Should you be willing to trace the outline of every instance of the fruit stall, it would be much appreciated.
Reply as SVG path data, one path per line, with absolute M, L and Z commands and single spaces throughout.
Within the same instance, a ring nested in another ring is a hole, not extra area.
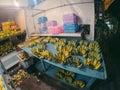
M 94 40 L 95 33 L 94 28 L 94 21 L 95 16 L 94 5 L 94 0 L 85 0 L 83 1 L 75 0 L 28 0 L 28 7 L 23 10 L 25 11 L 26 27 L 27 27 L 26 32 L 21 32 L 18 30 L 7 31 L 5 30 L 0 32 L 0 57 L 2 64 L 3 69 L 9 71 L 10 69 L 10 76 L 12 77 L 11 81 L 14 88 L 18 87 L 23 81 L 21 80 L 30 78 L 30 76 L 27 72 L 29 67 L 33 64 L 37 70 L 42 73 L 43 73 L 51 78 L 59 81 L 66 85 L 73 87 L 75 89 L 89 89 L 91 85 L 95 82 L 96 79 L 100 79 L 104 80 L 107 79 L 107 74 L 103 55 L 102 54 L 101 48 L 98 42 Z M 18 65 L 19 69 L 15 70 L 16 71 L 12 70 L 17 63 Z M 33 57 L 37 59 L 38 60 L 32 60 Z M 5 84 L 2 88 L 6 88 Z M 8 90 L 10 89 L 6 89 L 4 90 Z M 19 67 L 20 64 L 21 67 Z M 19 48 L 20 50 L 17 49 Z

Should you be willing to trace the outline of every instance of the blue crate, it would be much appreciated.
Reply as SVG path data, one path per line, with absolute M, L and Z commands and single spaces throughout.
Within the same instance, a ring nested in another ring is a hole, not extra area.
M 79 25 L 78 24 L 73 22 L 69 22 L 71 23 L 64 23 L 64 26 L 69 26 L 67 27 L 72 26 L 74 27 L 75 25 L 75 27 Z
M 63 28 L 64 28 L 64 32 L 67 33 L 74 33 L 78 31 L 78 24 L 76 23 L 64 23 Z
M 47 31 L 47 27 L 44 27 L 39 29 L 39 33 L 42 34 L 49 33 Z
M 64 29 L 64 33 L 74 33 L 78 31 L 78 29 Z
M 44 23 L 48 21 L 47 17 L 43 16 L 44 17 L 39 17 L 38 20 L 38 24 Z

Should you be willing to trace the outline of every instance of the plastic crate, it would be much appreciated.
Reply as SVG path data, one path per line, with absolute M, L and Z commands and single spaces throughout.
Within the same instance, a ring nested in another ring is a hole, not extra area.
M 55 27 L 51 26 L 53 27 L 48 27 L 48 32 L 52 34 L 59 34 L 64 32 L 63 27 L 61 26 L 53 26 Z
M 73 13 L 67 13 L 69 14 L 64 14 L 63 16 L 63 20 L 68 19 L 76 19 L 78 17 Z
M 78 24 L 76 23 L 66 23 L 62 26 L 64 27 L 64 32 L 67 33 L 74 33 L 78 31 Z

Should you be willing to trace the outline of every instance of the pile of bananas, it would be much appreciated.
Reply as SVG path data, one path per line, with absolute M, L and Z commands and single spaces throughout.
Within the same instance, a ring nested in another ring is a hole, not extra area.
M 72 83 L 75 77 L 75 73 L 74 73 L 66 70 L 60 69 L 57 71 L 55 76 L 58 78 L 63 80 L 68 83 Z
M 40 43 L 40 45 L 32 49 L 32 53 L 36 55 L 40 55 L 38 54 L 44 50 L 46 50 L 46 44 L 42 43 Z
M 99 53 L 100 51 L 100 47 L 98 43 L 99 42 L 91 42 L 89 45 L 89 51 L 96 51 L 94 52 Z
M 51 42 L 49 41 L 53 38 L 51 37 L 47 37 L 43 39 L 42 42 L 46 43 Z
M 86 57 L 88 52 L 88 41 L 84 40 L 82 40 L 81 39 L 80 44 L 77 48 L 77 53 L 84 57 Z
M 41 39 L 38 38 L 36 39 L 26 43 L 26 46 L 31 47 L 35 46 L 40 43 Z
M 76 80 L 73 82 L 73 86 L 81 88 L 84 88 L 85 86 L 85 82 L 80 80 Z
M 92 42 L 89 44 L 89 48 L 88 59 L 87 57 L 84 61 L 84 64 L 88 67 L 93 68 L 91 69 L 96 69 L 97 70 L 102 66 L 101 61 L 100 48 L 98 42 Z
M 71 40 L 67 42 L 68 44 L 69 45 L 75 48 L 76 48 L 77 44 L 77 40 Z
M 38 54 L 38 57 L 41 59 L 46 59 L 51 60 L 53 56 L 52 52 L 51 52 L 47 50 L 44 50 Z
M 82 66 L 82 62 L 79 58 L 75 57 L 71 57 L 68 59 L 68 62 L 71 66 L 79 68 L 83 67 Z
M 13 83 L 14 81 L 15 86 L 19 86 L 22 82 L 23 79 L 27 79 L 31 77 L 25 72 L 25 71 L 21 69 L 21 70 L 18 71 L 17 74 L 13 75 L 12 77 Z
M 53 44 L 54 44 L 59 41 L 59 38 L 51 38 L 49 42 Z
M 28 57 L 27 53 L 23 52 L 19 54 L 18 55 L 22 60 L 28 58 Z
M 37 48 L 32 49 L 32 53 L 36 55 L 41 59 L 46 59 L 51 60 L 53 56 L 52 52 L 49 51 L 45 49 L 43 51 L 43 48 L 39 47 L 35 47 Z M 43 47 L 44 47 L 44 46 L 43 45 Z M 41 51 L 41 49 L 42 49 L 42 50 Z
M 54 59 L 55 61 L 60 63 L 61 64 L 66 64 L 67 60 L 70 56 L 73 48 L 71 47 L 73 46 L 67 46 L 69 45 L 65 46 L 60 50 L 58 52 L 54 57 Z
M 3 79 L 1 75 L 0 76 L 0 90 L 6 90 Z
M 62 49 L 66 44 L 67 40 L 66 42 L 66 39 L 60 39 L 53 45 L 55 45 L 55 49 L 58 51 Z
M 0 56 L 4 56 L 13 51 L 17 49 L 18 48 L 9 41 L 4 42 L 6 43 L 0 43 Z

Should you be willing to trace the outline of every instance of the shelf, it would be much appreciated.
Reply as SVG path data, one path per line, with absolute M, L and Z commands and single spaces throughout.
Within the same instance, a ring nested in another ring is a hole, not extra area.
M 106 79 L 107 78 L 105 64 L 104 65 L 104 60 L 103 60 L 102 61 L 103 70 L 99 71 L 100 70 L 93 70 L 86 67 L 84 68 L 79 69 L 71 66 L 69 65 L 64 65 L 57 63 L 56 63 L 52 61 L 46 60 L 44 59 L 43 61 L 45 62 L 53 65 L 60 68 L 74 72 L 78 74 L 83 74 L 81 75 L 89 76 L 95 78 L 102 79 Z M 32 54 L 31 50 L 32 48 L 25 47 L 21 48 L 28 53 L 33 55 L 34 56 L 39 59 L 39 57 L 35 56 L 37 55 Z M 50 49 L 53 50 L 52 45 Z M 102 56 L 102 60 L 103 58 Z
M 89 88 L 96 79 L 94 78 L 89 77 L 81 75 L 81 74 L 77 75 L 76 74 L 75 80 L 81 80 L 85 81 L 86 85 L 85 89 L 86 88 Z M 69 83 L 66 83 L 66 82 L 56 77 L 55 76 L 56 71 L 60 68 L 53 66 L 49 68 L 50 69 L 45 72 L 48 76 L 49 76 L 64 83 L 67 85 L 73 86 Z
M 72 37 L 81 37 L 81 32 L 77 33 L 63 33 L 55 35 L 51 34 L 32 34 L 29 36 L 62 36 L 69 37 L 67 36 Z
M 17 36 L 21 35 L 22 34 L 26 32 L 20 32 L 20 33 L 7 37 L 0 39 L 0 42 L 7 39 Z

